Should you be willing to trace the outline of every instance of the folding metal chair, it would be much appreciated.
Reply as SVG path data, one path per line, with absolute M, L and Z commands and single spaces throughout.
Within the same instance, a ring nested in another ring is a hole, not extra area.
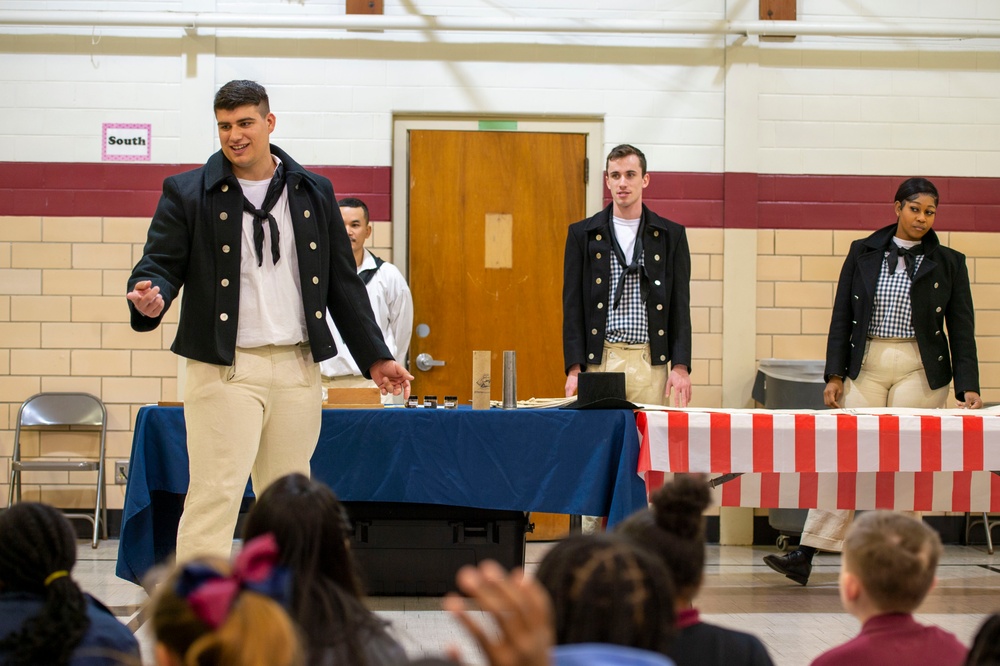
M 992 520 L 989 513 L 983 512 L 980 519 L 976 513 L 977 517 L 973 518 L 973 514 L 967 512 L 965 515 L 966 520 L 965 541 L 967 545 L 970 540 L 970 535 L 972 528 L 980 525 L 984 526 L 988 554 L 993 555 L 994 551 L 992 536 L 992 528 L 997 527 L 1000 523 L 996 517 Z
M 93 516 L 82 514 L 66 514 L 68 518 L 85 519 L 93 524 L 92 548 L 97 548 L 100 528 L 103 538 L 108 539 L 106 498 L 104 490 L 107 419 L 106 408 L 100 399 L 88 393 L 53 392 L 37 394 L 27 399 L 19 409 L 16 423 L 8 501 L 8 506 L 21 499 L 22 473 L 38 471 L 97 471 L 95 506 Z M 58 460 L 35 458 L 28 460 L 22 459 L 21 444 L 21 429 L 44 430 L 57 429 L 61 430 L 98 429 L 100 436 L 99 452 L 97 459 L 89 458 L 62 459 Z

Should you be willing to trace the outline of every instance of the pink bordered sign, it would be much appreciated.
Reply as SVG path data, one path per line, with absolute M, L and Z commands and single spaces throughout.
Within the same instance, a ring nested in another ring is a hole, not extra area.
M 104 123 L 102 134 L 102 161 L 151 161 L 151 124 L 129 123 Z

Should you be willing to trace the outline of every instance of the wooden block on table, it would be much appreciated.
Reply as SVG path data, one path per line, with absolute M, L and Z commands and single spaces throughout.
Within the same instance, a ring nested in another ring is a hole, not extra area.
M 158 407 L 183 407 L 183 401 L 158 401 L 157 404 Z
M 360 388 L 327 388 L 327 398 L 323 406 L 327 408 L 361 409 L 382 407 L 381 392 L 377 387 L 362 387 Z
M 490 409 L 491 385 L 491 359 L 492 355 L 491 351 L 477 350 L 473 352 L 473 376 L 472 397 L 473 409 Z
M 382 403 L 376 404 L 343 403 L 334 404 L 325 402 L 321 405 L 323 409 L 381 409 L 385 407 Z

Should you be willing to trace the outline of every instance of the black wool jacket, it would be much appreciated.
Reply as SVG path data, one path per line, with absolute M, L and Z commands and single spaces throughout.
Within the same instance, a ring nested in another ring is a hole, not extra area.
M 946 385 L 953 379 L 956 398 L 963 401 L 965 391 L 980 392 L 972 294 L 965 257 L 962 253 L 941 245 L 934 231 L 930 230 L 923 238 L 924 258 L 912 280 L 910 295 L 913 325 L 921 358 L 930 388 L 935 389 Z M 898 226 L 894 223 L 852 244 L 842 269 L 835 298 L 828 340 L 825 371 L 827 382 L 832 374 L 856 379 L 860 373 L 874 304 L 876 286 L 886 249 Z
M 219 150 L 201 167 L 164 180 L 163 192 L 150 226 L 143 254 L 128 280 L 128 291 L 139 281 L 149 280 L 159 288 L 166 307 L 158 318 L 145 317 L 129 302 L 132 328 L 137 331 L 155 330 L 184 286 L 177 335 L 170 349 L 179 355 L 208 363 L 230 366 L 234 362 L 239 314 L 243 192 L 227 158 Z M 337 350 L 324 315 L 327 307 L 364 375 L 376 360 L 392 358 L 374 317 L 365 287 L 357 274 L 355 261 L 330 180 L 304 169 L 277 146 L 270 145 L 271 152 L 280 158 L 286 171 L 286 184 L 299 269 L 299 280 L 312 359 L 318 362 L 336 356 Z
M 595 215 L 571 225 L 568 231 L 564 260 L 563 305 L 563 341 L 565 370 L 578 363 L 584 370 L 587 364 L 597 364 L 601 362 L 607 326 L 608 308 L 612 306 L 611 262 L 615 261 L 610 230 L 612 222 L 612 204 Z M 692 327 L 690 313 L 690 284 L 691 262 L 685 228 L 677 223 L 657 215 L 643 205 L 643 263 L 649 289 L 646 304 L 652 365 L 685 365 L 691 370 Z

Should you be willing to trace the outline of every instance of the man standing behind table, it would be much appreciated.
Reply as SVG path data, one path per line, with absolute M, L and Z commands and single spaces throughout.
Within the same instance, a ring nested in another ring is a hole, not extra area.
M 631 402 L 669 405 L 672 390 L 676 406 L 687 407 L 691 394 L 690 255 L 684 227 L 652 212 L 642 202 L 642 193 L 649 183 L 645 155 L 635 147 L 624 143 L 611 150 L 606 161 L 606 181 L 613 203 L 592 217 L 569 226 L 564 261 L 563 310 L 563 339 L 566 374 L 565 396 L 575 395 L 580 371 L 626 372 L 626 396 Z
M 373 234 L 367 205 L 358 198 L 343 198 L 338 202 L 353 253 L 359 276 L 365 284 L 374 314 L 388 348 L 398 363 L 404 364 L 412 333 L 413 305 L 410 290 L 403 275 L 396 266 L 381 259 L 365 248 L 365 242 Z M 375 383 L 370 379 L 363 377 L 358 365 L 346 347 L 336 326 L 328 311 L 327 319 L 338 350 L 337 355 L 320 363 L 324 391 L 329 388 L 376 387 Z
M 253 81 L 238 80 L 227 83 L 216 94 L 214 106 L 221 147 L 201 168 L 166 178 L 143 252 L 127 283 L 133 330 L 153 331 L 184 286 L 184 294 L 173 351 L 187 359 L 184 395 L 190 482 L 177 537 L 177 560 L 182 561 L 204 555 L 229 556 L 243 492 L 249 475 L 258 496 L 271 481 L 292 472 L 310 473 L 310 460 L 319 438 L 321 415 L 319 362 L 337 353 L 323 313 L 329 308 L 352 353 L 384 392 L 408 394 L 411 377 L 393 358 L 383 341 L 355 266 L 330 180 L 305 170 L 268 139 L 276 124 L 265 89 Z

